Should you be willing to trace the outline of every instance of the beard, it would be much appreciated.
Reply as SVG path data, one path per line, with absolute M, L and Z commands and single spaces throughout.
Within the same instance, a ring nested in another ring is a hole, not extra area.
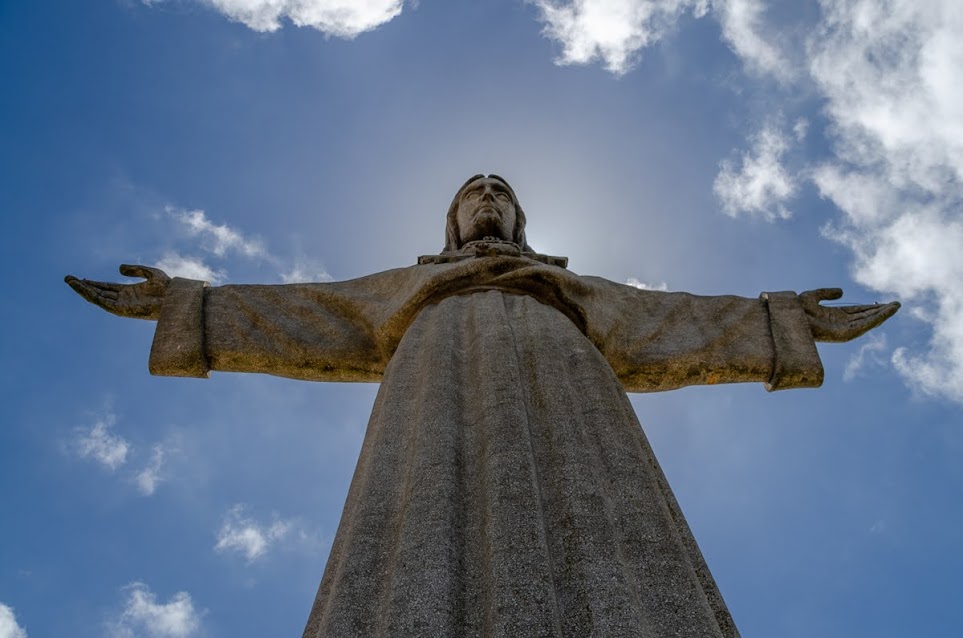
M 493 237 L 510 241 L 512 237 L 510 232 L 506 231 L 502 217 L 493 209 L 482 209 L 475 214 L 472 220 L 471 226 L 463 230 L 462 235 L 464 242 L 480 240 L 486 237 Z

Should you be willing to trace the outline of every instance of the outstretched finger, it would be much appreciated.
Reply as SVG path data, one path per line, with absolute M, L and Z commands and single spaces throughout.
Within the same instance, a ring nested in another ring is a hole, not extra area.
M 104 282 L 92 280 L 79 280 L 75 277 L 69 276 L 64 280 L 70 285 L 71 280 L 83 282 L 82 284 L 91 288 L 102 295 L 110 299 L 117 299 L 119 293 L 126 285 L 109 282 Z
M 848 322 L 850 330 L 854 332 L 856 336 L 860 335 L 880 325 L 897 312 L 901 305 L 897 302 L 892 303 L 870 306 L 860 313 L 851 315 Z
M 68 276 L 64 280 L 72 289 L 89 302 L 109 310 L 113 307 L 113 300 L 105 295 L 104 292 L 91 284 L 97 282 L 91 282 L 74 277 Z
M 877 312 L 876 316 L 880 318 L 880 324 L 895 314 L 902 305 L 898 302 L 890 302 L 890 303 L 878 305 L 876 306 Z
M 893 303 L 882 304 L 839 306 L 838 309 L 854 316 L 876 314 L 882 312 L 888 312 L 887 317 L 892 315 L 900 306 L 898 302 L 891 302 Z

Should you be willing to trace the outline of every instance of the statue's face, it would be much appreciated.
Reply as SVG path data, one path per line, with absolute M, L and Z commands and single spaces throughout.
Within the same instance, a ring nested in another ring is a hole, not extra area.
M 490 178 L 481 178 L 471 183 L 462 193 L 459 199 L 456 215 L 461 244 L 491 236 L 510 241 L 513 237 L 516 220 L 516 210 L 511 193 L 506 185 L 498 180 Z

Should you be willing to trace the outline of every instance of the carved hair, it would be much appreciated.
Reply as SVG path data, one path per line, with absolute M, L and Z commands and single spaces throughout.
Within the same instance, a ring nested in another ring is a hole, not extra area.
M 487 177 L 483 174 L 477 174 L 466 181 L 459 189 L 454 197 L 447 213 L 446 240 L 444 252 L 453 252 L 461 249 L 461 243 L 457 217 L 457 213 L 459 202 L 463 193 L 471 184 L 480 179 Z M 513 189 L 504 178 L 491 173 L 487 178 L 496 180 L 503 184 L 507 189 L 511 197 L 515 210 L 516 216 L 512 239 L 524 252 L 533 252 L 526 240 L 525 233 L 526 218 L 523 210 Z

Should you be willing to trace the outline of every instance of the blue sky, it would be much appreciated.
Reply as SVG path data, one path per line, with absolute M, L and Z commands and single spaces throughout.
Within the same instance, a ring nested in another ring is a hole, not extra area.
M 871 336 L 850 344 L 819 346 L 827 372 L 823 389 L 767 394 L 760 385 L 701 388 L 631 398 L 744 637 L 955 636 L 963 565 L 963 214 L 963 10 L 957 0 L 869 0 L 774 3 L 759 0 L 401 1 L 267 0 L 56 0 L 0 4 L 0 193 L 6 230 L 0 239 L 5 273 L 0 473 L 0 638 L 58 635 L 187 637 L 298 635 L 307 616 L 334 534 L 377 386 L 316 384 L 250 375 L 215 374 L 207 381 L 151 377 L 146 369 L 153 324 L 113 317 L 84 302 L 61 282 L 65 274 L 118 282 L 119 263 L 143 263 L 218 283 L 344 279 L 408 264 L 442 248 L 444 213 L 456 188 L 472 173 L 496 172 L 512 182 L 527 213 L 529 242 L 540 252 L 569 256 L 571 270 L 638 285 L 711 295 L 840 286 L 855 303 L 900 299 L 904 310 Z

